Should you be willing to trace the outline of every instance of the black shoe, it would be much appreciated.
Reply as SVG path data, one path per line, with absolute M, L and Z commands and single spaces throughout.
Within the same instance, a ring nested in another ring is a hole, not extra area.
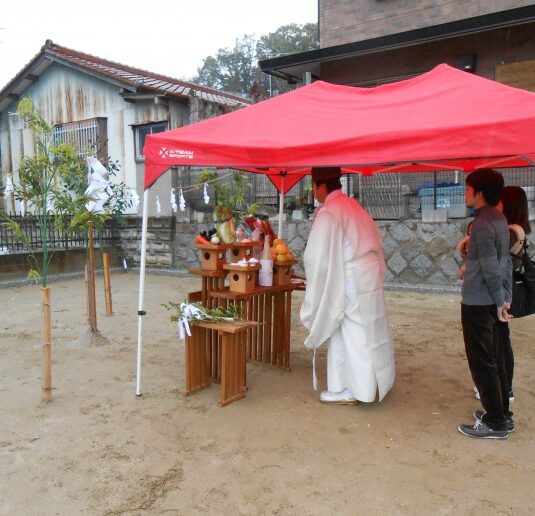
M 477 420 L 473 425 L 468 425 L 463 424 L 459 425 L 458 429 L 460 433 L 467 436 L 475 438 L 486 439 L 507 439 L 508 435 L 508 430 L 494 430 L 489 427 L 482 421 Z
M 508 417 L 507 418 L 507 429 L 509 433 L 510 433 L 514 432 L 515 428 L 514 422 L 512 416 Z M 474 412 L 474 418 L 478 421 L 482 421 L 483 416 L 486 412 L 482 410 L 478 410 Z

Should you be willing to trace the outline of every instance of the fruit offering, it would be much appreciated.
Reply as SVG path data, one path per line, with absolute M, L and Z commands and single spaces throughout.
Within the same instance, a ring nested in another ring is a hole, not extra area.
M 280 238 L 276 238 L 273 242 L 273 246 L 271 250 L 272 257 L 275 263 L 283 264 L 292 262 L 295 260 L 294 256 L 287 246 L 284 240 Z

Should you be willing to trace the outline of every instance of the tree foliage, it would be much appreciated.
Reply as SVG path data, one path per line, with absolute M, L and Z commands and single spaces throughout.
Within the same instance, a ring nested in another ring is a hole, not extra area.
M 245 96 L 251 97 L 257 100 L 267 96 L 276 90 L 281 93 L 289 90 L 293 87 L 286 82 L 276 78 L 263 74 L 258 66 L 258 60 L 262 60 L 311 50 L 318 48 L 317 33 L 317 25 L 312 23 L 302 25 L 291 24 L 280 27 L 274 32 L 262 36 L 257 40 L 251 35 L 244 35 L 242 39 L 237 39 L 233 49 L 224 48 L 218 50 L 217 55 L 206 57 L 197 71 L 197 76 L 191 80 L 200 84 Z
M 0 217 L 2 223 L 10 229 L 16 238 L 29 252 L 29 258 L 32 266 L 28 275 L 43 287 L 47 286 L 48 268 L 54 252 L 49 243 L 49 231 L 52 226 L 61 232 L 78 231 L 86 232 L 90 222 L 99 230 L 110 216 L 123 213 L 131 204 L 124 182 L 109 184 L 110 195 L 103 214 L 89 214 L 86 205 L 92 198 L 85 194 L 88 174 L 86 161 L 80 158 L 73 145 L 65 143 L 57 143 L 54 137 L 54 129 L 44 119 L 36 109 L 31 98 L 23 98 L 19 103 L 17 113 L 32 131 L 35 151 L 32 156 L 24 156 L 19 163 L 18 178 L 14 185 L 14 197 L 23 203 L 27 210 L 37 218 L 40 245 L 33 249 L 31 240 L 21 225 L 3 212 Z M 113 162 L 109 159 L 105 165 L 110 176 L 115 176 L 119 168 L 118 162 Z

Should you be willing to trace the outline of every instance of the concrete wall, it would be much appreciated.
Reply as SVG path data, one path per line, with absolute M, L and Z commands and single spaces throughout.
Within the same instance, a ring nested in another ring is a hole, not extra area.
M 529 0 L 442 0 L 319 0 L 320 33 L 320 44 L 321 48 L 344 44 L 436 25 L 534 4 Z
M 467 219 L 461 219 L 443 223 L 427 224 L 417 220 L 393 221 L 379 221 L 378 224 L 384 233 L 384 252 L 388 269 L 387 282 L 391 284 L 452 287 L 459 286 L 458 271 L 461 262 L 459 256 L 454 252 L 455 246 L 465 232 Z M 199 231 L 207 229 L 208 224 L 178 222 L 172 217 L 167 218 L 153 218 L 149 220 L 147 251 L 147 267 L 174 269 L 186 273 L 189 268 L 198 267 L 199 261 L 198 253 L 193 246 L 194 237 Z M 310 222 L 287 222 L 284 226 L 283 235 L 290 247 L 297 257 L 302 257 L 310 228 Z M 139 264 L 141 233 L 141 225 L 139 220 L 131 219 L 128 227 L 122 230 L 122 246 L 126 255 L 133 259 L 134 263 Z M 303 273 L 302 264 L 298 264 L 297 271 Z
M 80 249 L 58 250 L 54 252 L 48 271 L 50 275 L 62 275 L 74 273 L 83 274 L 88 256 L 85 248 Z M 28 253 L 17 253 L 19 254 L 0 255 L 0 278 L 2 282 L 26 279 L 31 266 Z M 123 254 L 123 249 L 114 246 L 104 249 L 110 255 L 110 267 L 120 267 Z M 101 253 L 98 247 L 95 250 L 95 269 L 102 269 L 102 262 Z M 36 253 L 37 259 L 41 261 L 41 253 Z

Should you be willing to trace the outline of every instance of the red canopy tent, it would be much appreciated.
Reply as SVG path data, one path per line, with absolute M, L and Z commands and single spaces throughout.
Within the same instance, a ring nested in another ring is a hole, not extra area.
M 442 64 L 427 73 L 411 79 L 372 88 L 359 88 L 329 84 L 321 81 L 225 115 L 173 130 L 147 136 L 145 147 L 145 183 L 138 328 L 138 371 L 137 394 L 140 395 L 141 333 L 145 263 L 147 208 L 147 191 L 170 166 L 213 166 L 238 169 L 267 175 L 283 195 L 314 166 L 340 165 L 345 172 L 369 175 L 379 172 L 401 172 L 457 169 L 467 171 L 483 166 L 504 167 L 526 167 L 535 164 L 535 93 L 513 88 Z
M 506 158 L 499 166 L 531 166 L 535 151 L 535 93 L 510 87 L 442 64 L 425 74 L 411 79 L 372 88 L 359 88 L 335 85 L 320 81 L 231 113 L 177 129 L 148 136 L 144 150 L 145 160 L 145 188 L 149 188 L 169 167 L 178 165 L 213 166 L 245 170 L 269 175 L 279 191 L 287 192 L 313 166 L 341 165 L 349 172 L 371 174 L 396 164 L 403 164 L 403 171 L 411 171 L 410 163 L 425 164 L 414 168 L 432 170 L 455 168 L 467 170 Z

